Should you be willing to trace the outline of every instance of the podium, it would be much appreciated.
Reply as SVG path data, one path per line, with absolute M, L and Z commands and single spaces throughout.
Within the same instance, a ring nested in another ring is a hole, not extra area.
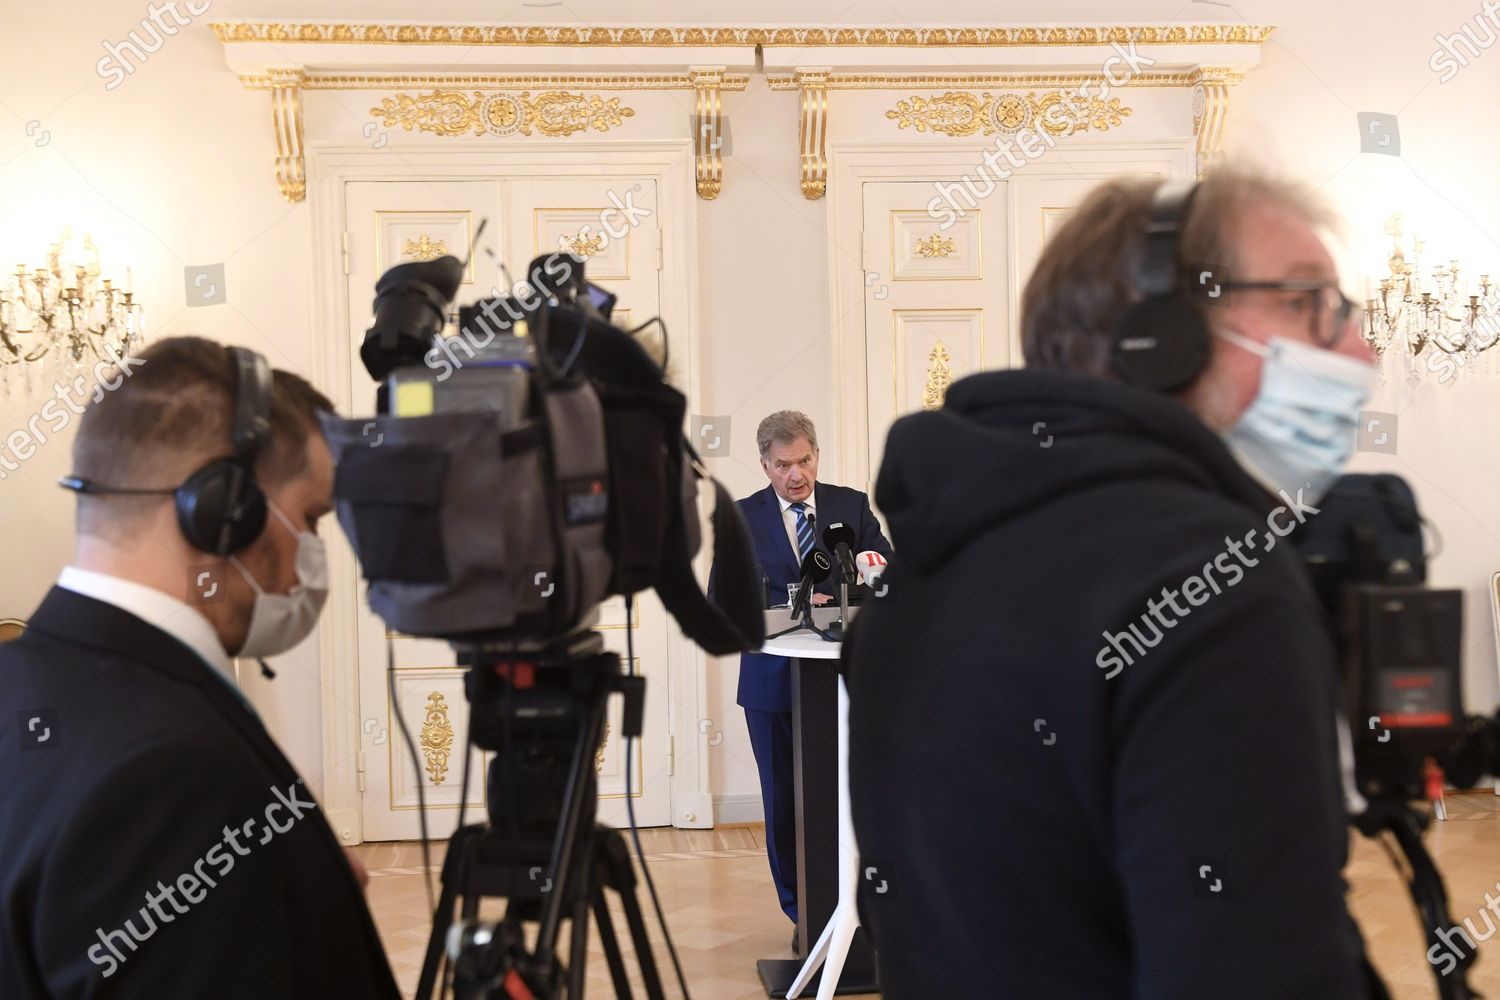
M 842 833 L 847 842 L 841 846 L 840 814 L 847 823 L 847 802 L 841 803 L 841 793 L 847 797 L 846 742 L 840 747 L 841 704 L 846 718 L 847 700 L 838 670 L 842 646 L 805 631 L 766 641 L 761 651 L 791 658 L 798 902 L 798 939 L 802 951 L 796 959 L 760 959 L 756 968 L 769 997 L 785 998 L 795 982 L 802 988 L 797 996 L 809 996 L 816 986 L 820 996 L 831 995 L 820 987 L 821 975 L 832 970 L 838 995 L 878 993 L 874 952 L 854 915 L 853 880 L 845 880 L 846 869 L 857 865 L 851 829 Z M 829 966 L 813 977 L 801 975 L 809 957 L 822 949 Z M 767 612 L 768 634 L 790 625 L 786 610 Z M 821 628 L 838 618 L 836 606 L 814 608 L 814 620 Z M 849 947 L 839 969 L 838 946 L 846 938 Z M 829 926 L 837 912 L 839 923 Z

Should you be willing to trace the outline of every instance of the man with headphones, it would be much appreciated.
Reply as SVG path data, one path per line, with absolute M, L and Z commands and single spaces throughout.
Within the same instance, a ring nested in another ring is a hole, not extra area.
M 17 639 L 0 647 L 0 952 L 0 996 L 396 997 L 398 993 L 355 874 L 305 783 L 276 745 L 236 684 L 230 657 L 259 658 L 287 652 L 310 634 L 327 593 L 327 570 L 316 522 L 331 509 L 333 463 L 317 419 L 331 404 L 299 376 L 271 369 L 257 353 L 196 338 L 172 338 L 146 348 L 133 375 L 84 413 L 73 446 L 73 472 L 60 484 L 78 495 L 76 554 Z
M 892 1000 L 935 996 L 1326 1000 L 1385 995 L 1366 965 L 1341 878 L 1348 833 L 1340 776 L 1337 657 L 1303 568 L 1281 535 L 1309 516 L 1355 449 L 1357 417 L 1372 384 L 1371 356 L 1323 235 L 1333 219 L 1304 187 L 1223 167 L 1198 185 L 1117 179 L 1093 191 L 1046 247 L 1022 297 L 1025 370 L 976 374 L 952 386 L 941 410 L 901 418 L 892 428 L 875 490 L 898 552 L 884 578 L 887 594 L 863 609 L 844 652 L 851 685 L 850 788 L 861 858 L 861 914 L 879 953 L 882 992 Z

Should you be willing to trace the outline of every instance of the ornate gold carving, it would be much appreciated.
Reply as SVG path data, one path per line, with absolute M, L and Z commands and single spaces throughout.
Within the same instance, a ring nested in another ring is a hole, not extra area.
M 447 253 L 446 243 L 442 239 L 433 241 L 425 234 L 421 234 L 418 240 L 407 239 L 403 245 L 403 254 L 419 261 L 428 261 L 437 259 Z
M 303 117 L 301 90 L 305 75 L 300 67 L 269 69 L 268 76 L 272 91 L 273 122 L 277 146 L 276 177 L 281 194 L 289 202 L 295 203 L 304 200 L 306 193 L 305 163 L 303 153 Z
M 1039 97 L 1033 92 L 1027 92 L 1024 97 L 1005 93 L 996 98 L 987 92 L 977 96 L 970 92 L 951 91 L 928 99 L 914 94 L 909 100 L 899 101 L 895 109 L 886 112 L 886 118 L 897 122 L 900 129 L 912 127 L 919 132 L 939 132 L 956 137 L 1000 133 L 1013 134 L 1029 126 L 1058 137 L 1093 128 L 1100 132 L 1121 125 L 1124 117 L 1134 114 L 1132 108 L 1121 106 L 1119 98 L 1102 99 L 1075 91 L 1054 90 Z
M 1069 89 L 1077 90 L 1085 86 L 1103 93 L 1105 81 L 1097 75 L 1074 73 L 1044 74 L 932 74 L 928 73 L 876 74 L 833 72 L 826 83 L 829 90 L 868 90 L 891 89 L 933 90 L 974 89 L 982 90 Z M 1198 80 L 1198 70 L 1177 72 L 1143 71 L 1122 82 L 1109 84 L 1109 88 L 1136 87 L 1178 88 L 1191 86 Z M 765 76 L 772 91 L 789 91 L 798 89 L 794 73 L 772 73 Z
M 930 411 L 940 409 L 943 405 L 947 390 L 953 381 L 951 366 L 951 357 L 940 339 L 929 354 L 929 368 L 923 395 L 923 409 Z
M 598 253 L 603 247 L 603 237 L 597 234 L 589 237 L 586 228 L 570 239 L 564 236 L 559 238 L 560 246 L 578 257 L 589 257 Z
M 826 152 L 827 110 L 827 81 L 831 71 L 827 69 L 797 70 L 795 77 L 801 93 L 801 113 L 799 135 L 801 179 L 801 189 L 806 199 L 813 200 L 823 197 L 826 191 L 828 166 Z
M 721 126 L 721 104 L 720 93 L 724 76 L 724 67 L 712 68 L 696 68 L 690 71 L 695 91 L 694 125 L 695 173 L 696 189 L 699 196 L 707 200 L 715 199 L 722 191 Z
M 219 42 L 292 44 L 309 43 L 439 45 L 653 47 L 693 46 L 776 47 L 924 47 L 1107 46 L 1111 44 L 1262 44 L 1275 28 L 1226 22 L 1195 24 L 1021 27 L 870 28 L 762 27 L 668 27 L 528 25 L 218 22 L 210 24 Z
M 369 111 L 387 127 L 399 125 L 409 132 L 413 129 L 445 136 L 456 136 L 471 132 L 476 135 L 530 135 L 535 131 L 550 137 L 562 137 L 591 129 L 606 133 L 636 113 L 632 108 L 620 106 L 620 99 L 556 91 L 542 92 L 533 97 L 529 91 L 518 94 L 474 92 L 472 99 L 455 90 L 438 90 L 425 94 L 397 94 Z
M 426 707 L 426 717 L 420 733 L 420 745 L 426 761 L 426 768 L 434 785 L 441 785 L 445 779 L 454 736 L 448 713 L 448 707 L 442 693 L 433 690 L 428 697 Z
M 596 774 L 600 773 L 604 764 L 605 752 L 610 734 L 610 723 L 606 721 L 603 735 L 600 745 L 596 751 L 594 761 Z
M 478 88 L 484 90 L 594 90 L 617 91 L 694 90 L 694 83 L 686 73 L 569 75 L 439 74 L 412 73 L 370 74 L 308 71 L 303 86 L 303 90 L 373 90 Z M 725 72 L 722 77 L 721 91 L 744 91 L 748 84 L 750 74 Z M 238 79 L 246 89 L 270 89 L 270 79 L 266 74 L 242 73 Z
M 927 258 L 945 258 L 957 252 L 956 242 L 953 238 L 934 233 L 928 237 L 918 240 L 914 246 L 914 251 L 920 256 Z
M 1229 105 L 1229 88 L 1242 80 L 1244 75 L 1225 68 L 1201 67 L 1193 76 L 1193 131 L 1196 138 L 1196 174 L 1200 181 L 1219 156 Z

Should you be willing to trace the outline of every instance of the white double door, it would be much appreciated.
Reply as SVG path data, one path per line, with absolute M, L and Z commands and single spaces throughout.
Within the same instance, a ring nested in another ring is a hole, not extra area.
M 1023 363 L 1019 334 L 1019 297 L 1047 241 L 1094 186 L 1113 176 L 1163 176 L 1165 172 L 1123 163 L 1056 175 L 1022 172 L 972 200 L 957 192 L 949 203 L 962 210 L 928 213 L 939 181 L 958 187 L 957 178 L 864 182 L 862 196 L 862 248 L 865 290 L 864 385 L 848 387 L 864 397 L 868 432 L 868 487 L 874 488 L 891 423 L 904 414 L 941 407 L 949 384 L 981 370 L 1020 367 Z
M 482 220 L 486 220 L 453 307 L 509 291 L 534 257 L 562 247 L 586 259 L 586 277 L 619 296 L 613 319 L 628 327 L 656 316 L 659 304 L 660 248 L 656 182 L 649 178 L 571 176 L 561 179 L 510 177 L 486 180 L 351 182 L 345 188 L 344 270 L 347 276 L 349 336 L 356 349 L 371 323 L 375 281 L 395 264 L 450 254 L 465 259 Z M 391 634 L 396 705 L 392 705 L 387 670 L 387 626 L 368 609 L 363 580 L 357 598 L 361 747 L 358 765 L 365 840 L 413 839 L 419 835 L 419 791 L 425 804 L 429 836 L 446 837 L 455 828 L 461 803 L 465 803 L 465 823 L 480 819 L 486 812 L 486 768 L 493 754 L 471 751 L 468 792 L 461 788 L 469 718 L 462 668 L 447 642 Z M 636 670 L 647 678 L 644 737 L 636 741 L 627 789 L 619 697 L 611 699 L 605 740 L 593 763 L 598 774 L 600 822 L 624 825 L 626 796 L 631 796 L 640 825 L 665 825 L 670 818 L 671 739 L 669 733 L 667 656 L 673 625 L 653 594 L 636 597 L 634 643 Z M 615 597 L 601 606 L 599 628 L 608 648 L 626 659 L 625 602 Z M 352 352 L 353 416 L 374 414 L 375 385 L 359 361 L 357 349 Z M 395 721 L 397 704 L 417 751 L 416 766 Z M 456 344 L 454 357 L 466 357 Z

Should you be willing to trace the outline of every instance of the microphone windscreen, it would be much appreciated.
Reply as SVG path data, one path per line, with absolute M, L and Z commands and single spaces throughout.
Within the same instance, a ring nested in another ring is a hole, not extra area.
M 852 528 L 841 522 L 835 522 L 828 525 L 824 530 L 823 539 L 826 546 L 830 549 L 836 549 L 839 544 L 843 544 L 852 548 L 856 541 L 856 537 Z
M 826 553 L 815 549 L 809 553 L 802 563 L 800 569 L 801 577 L 810 578 L 813 584 L 821 583 L 830 575 L 832 568 L 831 561 Z
M 871 550 L 867 550 L 859 553 L 854 559 L 862 581 L 868 586 L 873 587 L 877 581 L 887 568 L 887 562 L 884 556 L 878 552 Z

